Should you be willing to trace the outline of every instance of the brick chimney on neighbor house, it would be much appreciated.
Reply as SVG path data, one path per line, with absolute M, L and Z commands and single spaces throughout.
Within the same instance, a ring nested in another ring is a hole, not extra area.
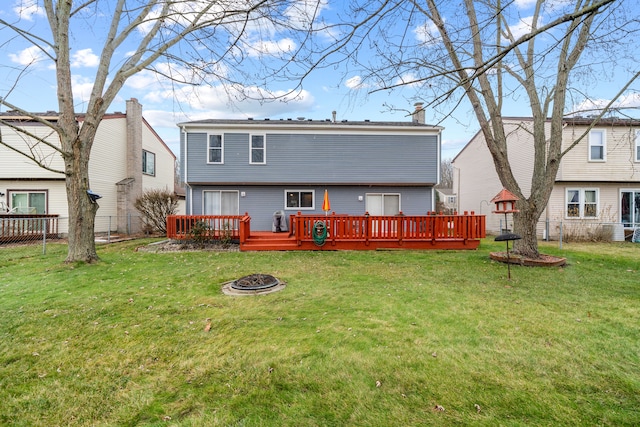
M 138 233 L 141 229 L 141 222 L 139 217 L 139 213 L 135 208 L 135 201 L 143 195 L 142 176 L 142 106 L 135 97 L 126 101 L 126 127 L 127 177 L 117 183 L 117 212 L 118 232 L 125 233 Z
M 412 114 L 412 122 L 414 123 L 425 124 L 425 112 L 423 108 L 423 103 L 421 102 L 417 102 L 413 105 L 415 106 L 415 110 Z

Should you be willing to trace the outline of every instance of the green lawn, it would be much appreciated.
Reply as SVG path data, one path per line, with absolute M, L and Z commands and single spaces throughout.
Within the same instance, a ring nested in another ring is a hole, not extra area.
M 241 253 L 237 252 L 151 253 L 134 250 L 148 241 L 118 243 L 98 248 L 102 261 L 96 265 L 63 265 L 67 247 L 50 245 L 45 256 L 16 247 L 0 264 L 0 425 L 47 426 L 168 425 L 191 426 L 500 426 L 640 426 L 640 244 L 613 244 L 542 246 L 543 252 L 568 257 L 566 268 L 512 268 L 509 282 L 506 265 L 490 261 L 487 253 L 504 248 L 487 238 L 478 251 L 280 252 Z M 232 297 L 221 294 L 222 283 L 253 273 L 269 273 L 288 283 L 283 291 L 255 297 Z

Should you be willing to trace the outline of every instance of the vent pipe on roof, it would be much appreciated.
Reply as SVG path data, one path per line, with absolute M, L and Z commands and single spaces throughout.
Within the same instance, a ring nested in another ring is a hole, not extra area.
M 336 117 L 337 113 L 334 109 L 334 111 L 332 111 L 332 119 L 333 123 L 336 123 Z

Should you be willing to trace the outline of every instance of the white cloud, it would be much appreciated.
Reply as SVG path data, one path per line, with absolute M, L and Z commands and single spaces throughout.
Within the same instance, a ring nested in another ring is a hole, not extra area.
M 322 11 L 328 7 L 328 1 L 324 0 L 303 0 L 294 2 L 285 10 L 284 14 L 287 18 L 289 24 L 298 29 L 309 29 L 318 18 Z
M 73 53 L 71 59 L 71 67 L 96 67 L 99 63 L 99 57 L 93 53 L 91 48 L 79 50 Z
M 599 98 L 600 99 L 587 99 L 573 106 L 573 112 L 569 115 L 576 116 L 583 116 L 596 115 L 609 104 L 612 100 Z M 615 110 L 637 109 L 640 108 L 640 93 L 634 92 L 623 96 L 611 105 L 610 109 L 615 113 Z
M 418 77 L 415 74 L 411 73 L 406 73 L 396 78 L 393 84 L 395 85 L 412 86 L 416 86 L 420 83 L 416 81 Z
M 90 98 L 91 92 L 93 89 L 94 84 L 93 80 L 86 77 L 81 76 L 77 75 L 72 75 L 72 87 L 74 100 L 81 102 L 88 102 Z
M 195 87 L 185 87 L 170 95 L 175 95 L 179 104 L 187 111 L 203 112 L 208 118 L 217 117 L 229 118 L 234 116 L 241 117 L 268 117 L 311 108 L 314 104 L 314 98 L 310 93 L 304 90 L 295 92 L 284 90 L 267 91 L 266 89 L 253 86 L 229 88 L 218 85 L 219 86 Z
M 434 45 L 440 43 L 441 37 L 439 31 L 436 25 L 432 22 L 425 22 L 424 24 L 420 25 L 413 30 L 414 35 L 417 40 L 422 43 L 428 45 Z
M 510 30 L 513 35 L 514 39 L 517 39 L 526 34 L 530 33 L 532 30 L 533 16 L 529 16 L 527 17 L 521 18 L 518 22 L 509 26 Z M 538 27 L 544 24 L 540 20 L 537 24 Z
M 345 82 L 345 86 L 350 89 L 361 89 L 363 86 L 362 80 L 361 76 L 355 76 L 350 78 Z
M 246 52 L 251 56 L 255 56 L 268 55 L 275 56 L 293 52 L 297 48 L 297 44 L 292 39 L 286 38 L 277 41 L 261 40 L 257 40 L 254 42 L 250 43 L 252 50 Z
M 539 0 L 515 0 L 514 2 L 517 8 L 522 9 L 527 9 L 534 6 L 537 2 Z
M 38 0 L 16 0 L 13 7 L 13 12 L 17 15 L 22 19 L 29 21 L 33 21 L 34 17 L 45 16 L 44 9 L 38 5 Z
M 38 46 L 32 46 L 21 51 L 16 54 L 8 54 L 11 61 L 20 65 L 25 66 L 31 65 L 44 59 L 44 55 L 42 51 Z

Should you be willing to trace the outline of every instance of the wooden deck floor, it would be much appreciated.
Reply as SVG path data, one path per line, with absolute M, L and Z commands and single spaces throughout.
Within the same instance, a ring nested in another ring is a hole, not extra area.
M 363 240 L 342 240 L 327 238 L 323 245 L 319 246 L 311 241 L 296 242 L 295 237 L 286 232 L 278 233 L 267 231 L 251 231 L 250 235 L 245 242 L 240 244 L 240 251 L 275 251 L 308 250 L 325 251 L 348 250 L 466 250 L 475 249 L 479 246 L 480 240 L 448 239 L 394 241 L 372 239 L 367 241 Z

